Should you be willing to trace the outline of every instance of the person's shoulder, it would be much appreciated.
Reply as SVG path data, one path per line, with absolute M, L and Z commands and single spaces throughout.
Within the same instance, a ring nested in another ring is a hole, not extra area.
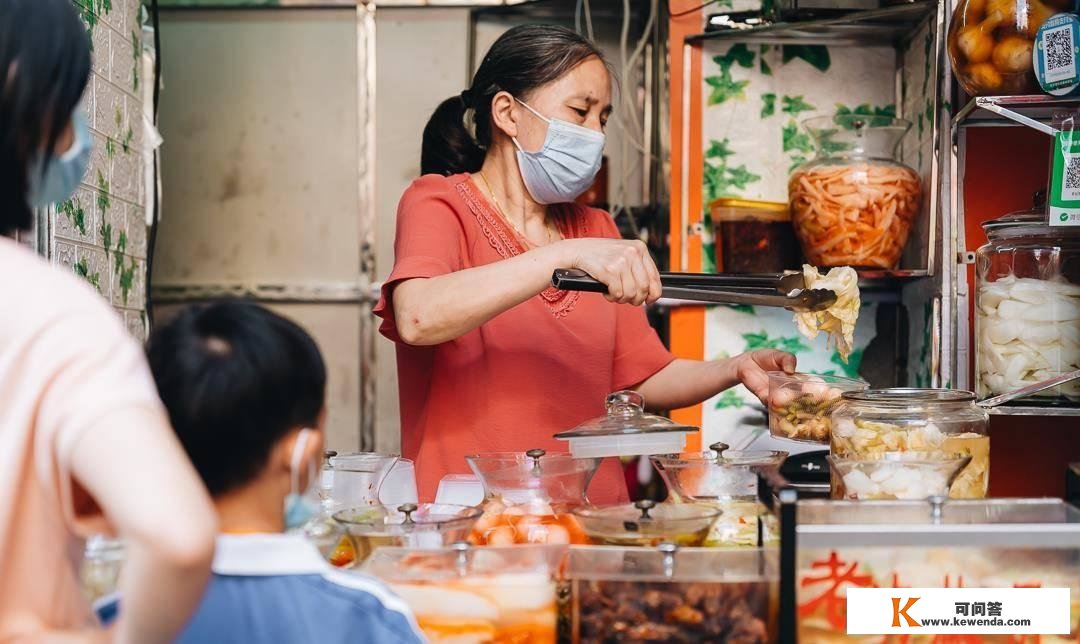
M 39 328 L 53 322 L 75 316 L 87 327 L 99 327 L 109 330 L 122 329 L 122 324 L 103 296 L 88 282 L 75 276 L 71 270 L 52 265 L 32 251 L 11 240 L 0 238 L 0 289 L 6 300 L 20 315 L 4 316 L 9 324 Z M 97 278 L 107 285 L 107 275 Z
M 380 581 L 370 576 L 356 572 L 345 572 L 334 569 L 326 571 L 318 580 L 323 592 L 346 604 L 346 613 L 345 617 L 359 625 L 377 629 L 387 634 L 394 634 L 401 642 L 422 641 L 419 629 L 408 605 Z
M 450 195 L 457 193 L 460 185 L 468 181 L 469 174 L 463 173 L 448 176 L 436 174 L 430 174 L 424 175 L 412 181 L 403 194 L 403 201 L 406 197 Z

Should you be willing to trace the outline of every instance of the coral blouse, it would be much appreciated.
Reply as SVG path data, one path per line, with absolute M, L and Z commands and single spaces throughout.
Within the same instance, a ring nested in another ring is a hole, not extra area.
M 609 303 L 600 294 L 546 290 L 458 338 L 435 346 L 411 346 L 402 342 L 395 327 L 392 299 L 395 286 L 408 279 L 433 277 L 510 258 L 526 251 L 523 244 L 466 173 L 449 177 L 427 175 L 414 182 L 403 195 L 398 208 L 394 269 L 383 287 L 375 312 L 383 321 L 379 331 L 397 345 L 403 456 L 415 460 L 420 500 L 433 500 L 439 480 L 446 474 L 470 472 L 464 457 L 468 454 L 541 448 L 565 453 L 567 445 L 551 436 L 603 413 L 606 394 L 638 385 L 674 360 L 647 321 L 643 308 Z M 554 206 L 554 218 L 564 238 L 598 237 L 619 238 L 618 230 L 607 212 L 573 204 Z M 608 497 L 624 483 L 599 474 L 590 489 L 590 498 Z

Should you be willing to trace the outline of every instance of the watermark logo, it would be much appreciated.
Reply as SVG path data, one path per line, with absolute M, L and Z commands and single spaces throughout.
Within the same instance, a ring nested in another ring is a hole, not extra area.
M 847 633 L 862 635 L 882 635 L 906 633 L 988 635 L 1046 634 L 1070 634 L 1070 588 L 919 588 L 899 590 L 895 588 L 852 588 L 846 590 Z
M 921 624 L 911 617 L 908 612 L 921 597 L 915 597 L 907 598 L 901 609 L 901 602 L 905 600 L 897 596 L 892 598 L 893 612 L 892 628 L 897 628 L 901 627 L 901 617 L 905 620 L 908 627 L 916 628 L 921 627 Z

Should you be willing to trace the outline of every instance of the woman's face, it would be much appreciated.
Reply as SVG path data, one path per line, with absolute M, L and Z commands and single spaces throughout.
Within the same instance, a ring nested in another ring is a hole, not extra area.
M 558 119 L 601 132 L 603 131 L 612 110 L 610 79 L 607 68 L 600 59 L 594 57 L 588 59 L 558 79 L 536 89 L 526 96 L 520 97 L 539 113 L 550 119 Z M 547 132 L 547 123 L 537 117 L 522 106 L 514 104 L 514 117 L 517 127 L 517 138 L 524 150 L 535 151 L 542 148 Z

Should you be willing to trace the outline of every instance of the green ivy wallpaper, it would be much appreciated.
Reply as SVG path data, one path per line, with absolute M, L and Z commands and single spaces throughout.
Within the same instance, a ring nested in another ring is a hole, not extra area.
M 55 205 L 49 212 L 49 255 L 54 263 L 67 266 L 97 289 L 123 316 L 127 326 L 136 337 L 145 338 L 145 264 L 147 245 L 145 180 L 143 156 L 144 126 L 142 91 L 144 87 L 142 68 L 142 30 L 144 11 L 140 0 L 73 0 L 83 19 L 93 46 L 93 70 L 84 100 L 94 144 L 90 168 L 79 189 L 70 200 Z

